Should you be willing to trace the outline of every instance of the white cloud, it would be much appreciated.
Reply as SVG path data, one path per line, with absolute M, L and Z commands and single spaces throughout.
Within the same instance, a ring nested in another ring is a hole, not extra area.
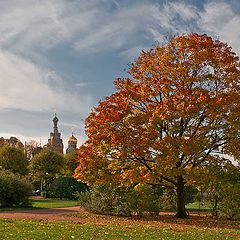
M 234 16 L 234 14 L 232 10 L 230 5 L 226 3 L 222 2 L 218 3 L 214 2 L 210 2 L 204 5 L 204 11 L 200 13 L 201 19 L 202 20 L 198 23 L 201 24 L 202 28 L 210 31 L 217 30 L 215 29 L 221 30 L 227 22 L 233 18 Z
M 89 31 L 83 38 L 79 38 L 75 44 L 75 48 L 79 51 L 100 51 L 116 49 L 120 49 L 123 47 L 134 45 L 142 40 L 143 36 L 139 40 L 139 37 L 149 26 L 153 21 L 153 16 L 155 8 L 155 5 L 149 4 L 145 4 L 142 3 L 133 5 L 123 7 L 114 12 L 110 12 L 106 11 L 100 14 L 104 17 L 99 16 L 98 21 L 97 27 L 93 30 Z
M 240 14 L 235 13 L 234 10 L 231 5 L 227 2 L 221 2 L 211 2 L 207 3 L 204 7 L 204 11 L 200 13 L 200 17 L 201 17 L 198 23 L 202 31 L 206 31 L 220 38 L 220 40 L 229 43 L 230 46 L 232 46 L 233 50 L 240 54 L 240 47 L 239 43 L 240 35 L 240 31 L 238 31 L 240 24 Z
M 33 0 L 13 0 L 11 1 L 5 1 L 0 3 L 0 43 L 2 47 L 11 47 L 23 52 L 27 49 L 30 50 L 34 50 L 43 51 L 49 48 L 54 47 L 58 44 L 63 42 L 74 41 L 74 39 L 78 33 L 85 34 L 86 31 L 89 31 L 92 24 L 97 21 L 96 16 L 98 12 L 98 9 L 93 7 L 93 4 L 89 1 L 47 0 L 41 0 L 40 2 Z
M 179 15 L 183 20 L 188 21 L 196 18 L 197 16 L 197 9 L 194 5 L 186 4 L 178 2 L 172 2 L 168 5 L 165 5 L 165 9 L 168 13 L 168 15 L 173 15 L 171 16 Z
M 193 5 L 177 2 L 172 2 L 161 5 L 163 6 L 155 6 L 153 15 L 154 19 L 154 23 L 149 27 L 148 31 L 151 37 L 156 41 L 161 42 L 171 35 L 179 34 L 189 32 L 193 27 L 195 20 L 198 16 L 197 8 Z
M 160 5 L 145 1 L 133 2 L 126 4 L 120 1 L 112 0 L 83 0 L 79 1 L 59 0 L 43 0 L 39 2 L 31 0 L 0 1 L 0 49 L 5 49 L 0 52 L 0 77 L 1 89 L 5 89 L 0 97 L 1 108 L 13 107 L 30 110 L 40 109 L 44 111 L 50 108 L 65 109 L 70 106 L 76 110 L 79 104 L 84 109 L 80 102 L 91 103 L 91 97 L 85 94 L 79 98 L 79 90 L 87 85 L 87 82 L 74 83 L 78 90 L 71 91 L 66 81 L 49 67 L 50 63 L 46 60 L 45 52 L 52 48 L 57 48 L 59 44 L 66 43 L 80 53 L 85 52 L 107 51 L 118 50 L 121 56 L 131 57 L 139 51 L 139 46 L 151 47 L 154 41 L 163 41 L 166 35 L 192 31 L 197 31 L 210 33 L 229 43 L 240 54 L 239 44 L 240 34 L 238 30 L 240 23 L 240 16 L 235 13 L 229 3 L 222 1 L 218 2 L 214 1 L 205 3 L 203 10 L 199 11 L 195 5 L 177 1 Z
M 0 84 L 1 88 L 0 103 L 0 108 L 3 109 L 10 108 L 31 111 L 51 111 L 55 108 L 59 111 L 71 111 L 75 112 L 80 111 L 84 113 L 88 111 L 91 105 L 91 96 L 84 94 L 80 97 L 76 91 L 67 91 L 61 78 L 54 72 L 50 72 L 46 69 L 42 69 L 27 60 L 6 51 L 0 51 Z
M 66 43 L 80 53 L 96 52 L 122 48 L 128 46 L 133 47 L 137 43 L 139 44 L 144 38 L 144 34 L 155 21 L 154 11 L 159 6 L 151 3 L 140 2 L 128 4 L 123 4 L 119 1 L 99 0 L 83 0 L 79 1 L 59 0 L 42 0 L 37 4 L 35 0 L 12 0 L 0 3 L 0 47 L 23 54 L 31 54 L 36 57 L 51 48 L 56 48 L 59 44 Z M 138 37 L 142 34 L 141 38 Z
M 177 1 L 164 4 L 161 6 L 155 8 L 153 16 L 155 20 L 153 24 L 148 28 L 149 35 L 156 41 L 162 42 L 166 36 L 191 32 L 206 33 L 211 35 L 215 38 L 219 38 L 220 40 L 228 43 L 239 56 L 240 54 L 240 47 L 239 43 L 240 35 L 240 31 L 238 31 L 240 24 L 240 14 L 235 11 L 235 10 L 229 1 L 207 1 L 203 6 L 202 10 L 198 9 L 195 5 Z
M 39 3 L 34 0 L 12 0 L 0 2 L 0 47 L 19 51 L 23 53 L 29 52 L 36 55 L 50 48 L 54 48 L 62 43 L 66 43 L 80 52 L 91 52 L 131 48 L 141 44 L 145 40 L 147 33 L 152 38 L 152 42 L 163 40 L 163 35 L 175 34 L 179 33 L 199 30 L 209 32 L 213 32 L 236 47 L 240 34 L 237 30 L 239 25 L 239 15 L 236 14 L 228 1 L 207 1 L 204 6 L 204 10 L 199 10 L 195 5 L 178 1 L 173 1 L 162 4 L 157 4 L 150 1 L 139 1 L 126 3 L 115 0 L 83 0 L 79 1 L 59 0 L 41 0 Z

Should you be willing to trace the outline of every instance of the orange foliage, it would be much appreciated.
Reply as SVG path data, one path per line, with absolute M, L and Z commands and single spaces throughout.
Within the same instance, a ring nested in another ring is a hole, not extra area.
M 202 169 L 210 161 L 214 161 L 211 152 L 222 146 L 228 154 L 236 154 L 240 146 L 239 138 L 240 122 L 240 68 L 238 58 L 228 45 L 206 35 L 191 34 L 174 37 L 165 46 L 157 46 L 147 52 L 142 52 L 136 62 L 132 63 L 129 70 L 131 78 L 115 79 L 116 92 L 102 101 L 86 119 L 86 132 L 89 140 L 79 148 L 79 166 L 76 171 L 77 178 L 90 184 L 99 184 L 110 181 L 114 181 L 120 184 L 130 184 L 142 182 L 153 184 L 163 184 L 178 188 L 180 176 L 183 180 L 183 185 L 198 181 L 192 179 L 200 174 L 192 174 Z

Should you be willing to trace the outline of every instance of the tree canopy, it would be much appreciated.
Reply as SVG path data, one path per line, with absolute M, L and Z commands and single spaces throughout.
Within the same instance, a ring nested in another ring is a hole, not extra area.
M 149 51 L 141 53 L 137 60 L 130 65 L 129 78 L 115 79 L 116 92 L 103 100 L 99 104 L 90 114 L 86 120 L 86 131 L 88 139 L 79 149 L 79 165 L 76 172 L 77 178 L 91 185 L 96 185 L 111 181 L 121 184 L 137 184 L 143 182 L 150 184 L 162 185 L 175 189 L 177 196 L 177 217 L 186 217 L 185 200 L 184 192 L 187 185 L 196 185 L 198 180 L 208 176 L 208 164 L 220 158 L 212 154 L 221 147 L 225 153 L 239 157 L 240 138 L 240 70 L 239 59 L 228 45 L 205 35 L 190 34 L 174 37 L 162 46 L 158 45 Z
M 15 137 L 12 136 L 8 139 L 6 139 L 2 137 L 0 139 L 0 148 L 4 146 L 6 146 L 15 147 L 15 148 L 23 150 L 24 149 L 24 145 L 23 144 L 20 140 Z
M 77 150 L 70 152 L 65 154 L 64 157 L 65 166 L 64 173 L 69 176 L 72 176 L 73 175 L 75 170 L 78 165 L 77 158 L 77 154 L 78 154 Z
M 25 175 L 27 174 L 27 170 L 28 162 L 26 156 L 23 151 L 23 150 L 13 147 L 7 145 L 1 148 L 0 149 L 0 166 L 2 169 L 9 170 L 14 173 L 19 173 L 17 174 Z
M 62 168 L 63 168 L 64 162 L 62 154 L 59 153 L 48 149 L 44 149 L 39 153 L 34 156 L 30 162 L 30 167 L 29 165 L 31 175 L 36 179 L 40 179 L 46 177 L 46 175 L 51 178 L 55 177 L 56 174 L 61 172 Z

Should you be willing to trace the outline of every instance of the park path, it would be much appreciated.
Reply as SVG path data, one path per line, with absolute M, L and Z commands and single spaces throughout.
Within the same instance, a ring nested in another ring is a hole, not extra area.
M 58 208 L 48 209 L 28 210 L 19 210 L 12 212 L 14 211 L 6 211 L 0 212 L 0 218 L 23 219 L 43 220 L 50 220 L 63 221 L 67 220 L 68 221 L 79 220 L 81 219 L 69 216 L 68 215 L 68 214 L 77 213 L 82 213 L 85 211 L 79 207 L 67 207 L 65 208 Z

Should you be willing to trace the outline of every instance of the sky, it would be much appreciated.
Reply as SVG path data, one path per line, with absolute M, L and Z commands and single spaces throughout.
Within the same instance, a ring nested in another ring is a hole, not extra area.
M 128 64 L 136 59 L 142 50 L 148 50 L 156 44 L 165 42 L 170 36 L 195 32 L 201 34 L 205 33 L 230 45 L 240 57 L 240 0 L 185 0 L 180 1 L 154 0 L 0 0 L 0 136 L 6 137 L 15 136 L 24 141 L 35 140 L 45 145 L 53 126 L 52 120 L 56 111 L 59 121 L 59 128 L 66 148 L 68 138 L 71 134 L 73 128 L 74 134 L 78 139 L 78 144 L 83 143 L 86 139 L 84 132 L 84 120 L 92 109 L 96 106 L 100 100 L 114 92 L 114 86 L 113 82 L 116 77 L 127 77 Z

